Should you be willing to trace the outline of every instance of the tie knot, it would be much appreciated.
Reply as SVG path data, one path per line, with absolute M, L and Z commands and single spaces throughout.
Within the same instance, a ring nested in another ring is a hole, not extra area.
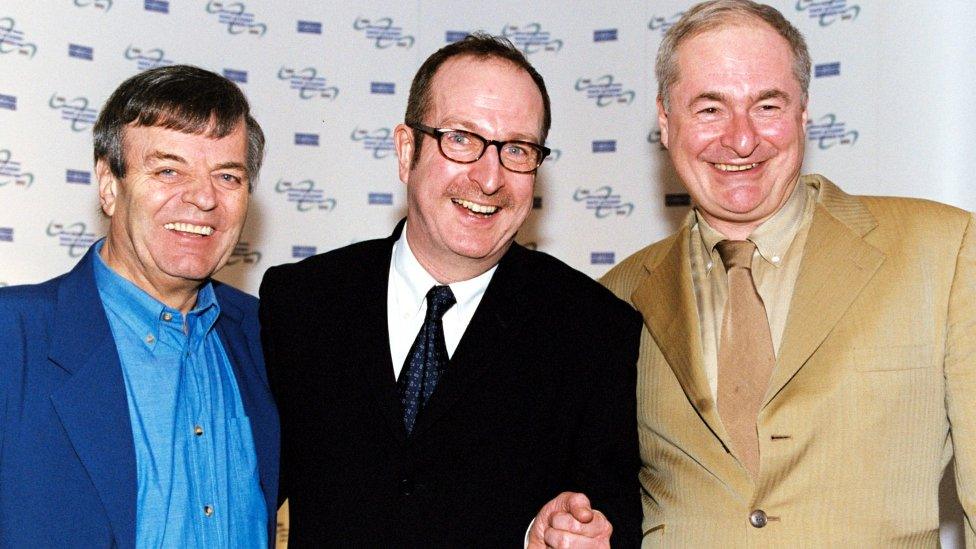
M 753 242 L 746 240 L 739 240 L 735 241 L 729 240 L 723 240 L 715 245 L 727 271 L 734 267 L 739 267 L 751 269 L 751 262 L 756 247 Z
M 439 320 L 449 308 L 456 303 L 455 297 L 449 286 L 445 285 L 438 285 L 432 287 L 429 291 L 426 296 L 428 307 L 428 316 Z

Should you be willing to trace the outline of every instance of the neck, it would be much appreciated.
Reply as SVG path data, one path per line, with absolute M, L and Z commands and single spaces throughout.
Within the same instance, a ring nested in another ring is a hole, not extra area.
M 163 274 L 158 281 L 144 275 L 141 270 L 135 268 L 120 254 L 114 253 L 115 248 L 108 238 L 104 243 L 100 252 L 100 256 L 108 267 L 117 274 L 129 281 L 158 301 L 171 308 L 179 310 L 184 316 L 195 306 L 199 289 L 203 283 L 181 279 L 177 282 L 165 280 L 165 278 L 173 278 Z

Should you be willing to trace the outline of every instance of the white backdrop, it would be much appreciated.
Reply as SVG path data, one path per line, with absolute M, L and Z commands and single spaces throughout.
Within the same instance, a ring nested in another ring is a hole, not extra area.
M 687 210 L 681 188 L 658 144 L 654 104 L 653 58 L 665 29 L 693 2 L 682 0 L 608 1 L 504 0 L 463 4 L 446 0 L 327 2 L 271 0 L 3 0 L 0 4 L 0 285 L 37 282 L 68 270 L 106 227 L 98 212 L 91 156 L 91 126 L 102 103 L 121 81 L 140 70 L 162 64 L 191 63 L 219 72 L 240 83 L 268 137 L 266 162 L 254 194 L 244 238 L 221 278 L 255 294 L 265 268 L 360 240 L 385 236 L 405 211 L 403 185 L 398 181 L 390 131 L 402 118 L 411 77 L 423 59 L 439 47 L 475 29 L 510 36 L 545 77 L 552 100 L 554 122 L 548 144 L 555 152 L 540 170 L 535 213 L 517 238 L 596 277 L 638 248 L 671 232 Z M 976 170 L 976 109 L 969 107 L 976 78 L 976 3 L 971 0 L 770 0 L 807 36 L 814 62 L 805 171 L 823 173 L 849 192 L 927 197 L 969 209 L 976 208 L 972 177 Z M 943 532 L 949 546 L 957 543 L 951 527 Z

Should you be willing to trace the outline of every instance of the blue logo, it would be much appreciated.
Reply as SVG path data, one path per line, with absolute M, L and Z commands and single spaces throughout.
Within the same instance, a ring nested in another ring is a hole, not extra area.
M 143 71 L 163 66 L 169 66 L 173 64 L 173 61 L 165 58 L 165 52 L 160 48 L 155 48 L 147 49 L 131 45 L 124 51 L 124 57 L 129 60 L 135 60 L 138 69 Z
M 206 7 L 207 13 L 218 15 L 218 22 L 223 25 L 226 25 L 227 32 L 232 35 L 238 35 L 246 32 L 246 33 L 263 37 L 267 30 L 267 24 L 256 21 L 254 13 L 248 13 L 246 5 L 242 2 L 228 2 L 216 0 L 208 0 Z
M 33 58 L 37 50 L 37 46 L 30 42 L 24 41 L 24 33 L 16 28 L 16 24 L 14 19 L 9 17 L 4 17 L 0 19 L 0 54 L 17 53 Z
M 451 30 L 445 32 L 445 43 L 451 43 L 456 42 L 462 40 L 470 34 L 469 32 L 465 31 L 449 31 Z
M 546 157 L 545 162 L 547 164 L 555 162 L 558 162 L 562 155 L 562 150 L 557 148 L 550 148 L 550 155 Z
M 317 248 L 314 246 L 292 245 L 292 258 L 304 258 L 314 256 L 317 252 Z
M 840 75 L 841 67 L 840 62 L 833 62 L 831 63 L 816 64 L 815 67 L 814 74 L 816 78 L 835 76 Z
M 616 140 L 594 140 L 592 143 L 592 152 L 597 153 L 616 152 Z
M 49 237 L 57 237 L 59 246 L 66 248 L 68 253 L 69 257 L 76 258 L 84 254 L 86 251 L 97 239 L 95 234 L 88 232 L 87 225 L 83 222 L 77 222 L 69 224 L 64 224 L 52 221 L 48 225 L 46 232 Z
M 290 88 L 298 90 L 300 98 L 306 100 L 318 97 L 333 100 L 339 95 L 339 89 L 335 86 L 331 86 L 327 85 L 325 77 L 318 76 L 317 68 L 309 67 L 301 69 L 294 69 L 287 67 L 281 67 L 278 72 L 277 76 L 279 80 L 288 81 L 290 84 Z
M 92 7 L 92 8 L 105 10 L 106 12 L 110 10 L 113 5 L 113 0 L 74 0 L 74 5 L 83 8 Z
M 301 133 L 295 133 L 294 140 L 294 145 L 307 146 L 319 146 L 319 134 Z
M 856 130 L 848 130 L 844 122 L 838 122 L 836 115 L 831 113 L 823 116 L 816 121 L 808 120 L 806 129 L 808 140 L 818 143 L 819 149 L 824 150 L 831 148 L 837 145 L 853 146 L 857 140 L 860 133 Z
M 819 20 L 819 25 L 825 27 L 830 25 L 839 20 L 849 21 L 856 19 L 860 12 L 860 7 L 855 4 L 848 4 L 847 0 L 797 0 L 796 5 L 796 11 L 801 12 L 807 11 L 810 18 Z
M 618 29 L 606 29 L 604 30 L 595 30 L 593 34 L 593 38 L 594 42 L 618 41 Z
M 363 31 L 366 38 L 372 42 L 375 48 L 380 49 L 384 49 L 395 46 L 407 49 L 411 48 L 415 42 L 415 38 L 411 35 L 404 34 L 402 27 L 394 26 L 393 18 L 383 17 L 378 19 L 372 20 L 361 17 L 357 17 L 353 23 L 354 30 Z
M 334 210 L 337 204 L 335 198 L 328 198 L 324 196 L 324 191 L 316 188 L 315 182 L 310 179 L 295 182 L 279 179 L 275 187 L 276 193 L 285 195 L 287 201 L 296 204 L 296 209 L 300 212 L 306 212 L 315 210 L 328 211 Z
M 391 82 L 370 82 L 370 94 L 384 94 L 391 95 L 395 94 L 395 83 Z
M 393 193 L 370 192 L 368 195 L 368 205 L 393 205 Z
M 576 91 L 585 92 L 588 99 L 594 99 L 598 107 L 605 107 L 614 103 L 631 104 L 634 100 L 636 93 L 632 90 L 624 90 L 622 84 L 617 83 L 612 75 L 604 75 L 597 78 L 580 78 L 576 81 L 575 86 Z
M 613 189 L 609 186 L 604 185 L 594 190 L 582 188 L 577 188 L 573 195 L 573 200 L 579 202 L 584 202 L 587 210 L 592 210 L 596 218 L 601 219 L 612 215 L 625 217 L 630 216 L 634 209 L 634 205 L 630 202 L 623 202 L 619 194 L 614 194 Z
M 590 261 L 591 265 L 611 265 L 615 263 L 615 252 L 607 252 L 591 252 L 590 257 Z
M 541 51 L 554 52 L 559 52 L 562 48 L 564 44 L 563 40 L 552 37 L 549 31 L 544 31 L 539 23 L 529 23 L 522 26 L 507 24 L 503 27 L 502 35 L 507 38 L 519 49 L 528 56 Z
M 378 159 L 386 158 L 392 154 L 394 150 L 394 144 L 390 128 L 379 128 L 371 132 L 357 127 L 352 132 L 350 137 L 353 142 L 362 142 L 364 149 L 372 152 L 373 158 Z
M 260 252 L 251 249 L 251 246 L 248 242 L 240 241 L 235 246 L 230 258 L 228 258 L 227 265 L 229 266 L 239 264 L 254 264 L 259 262 L 262 256 Z
M 13 233 L 14 229 L 10 227 L 0 227 L 0 241 L 9 242 L 13 242 Z
M 83 97 L 76 97 L 69 100 L 64 97 L 54 93 L 49 100 L 49 104 L 50 108 L 61 111 L 61 119 L 70 121 L 70 127 L 72 131 L 79 132 L 87 130 L 95 123 L 98 114 L 97 110 L 88 108 L 89 102 L 87 98 Z
M 647 139 L 648 143 L 653 145 L 657 145 L 657 148 L 661 151 L 665 151 L 667 150 L 662 141 L 662 137 L 660 128 L 654 127 L 649 133 Z
M 225 68 L 222 72 L 223 76 L 229 80 L 239 83 L 247 83 L 248 79 L 248 74 L 246 70 L 241 70 L 229 69 Z
M 299 20 L 297 23 L 297 33 L 322 34 L 322 22 L 306 21 Z
M 66 183 L 73 184 L 91 185 L 91 175 L 90 171 L 66 169 Z
M 652 16 L 652 17 L 648 24 L 648 29 L 655 31 L 660 31 L 662 35 L 666 33 L 670 27 L 677 23 L 683 15 L 684 12 L 678 12 L 669 17 L 661 16 Z
M 0 109 L 15 110 L 17 109 L 17 100 L 16 96 L 0 94 Z
M 93 60 L 93 48 L 86 46 L 74 44 L 69 44 L 68 55 L 70 57 L 86 60 Z
M 169 0 L 144 0 L 144 10 L 147 11 L 160 13 L 167 14 L 169 13 Z
M 10 151 L 5 149 L 0 149 L 0 188 L 10 184 L 27 188 L 31 186 L 34 180 L 34 174 L 27 172 L 22 172 L 21 163 L 14 160 Z

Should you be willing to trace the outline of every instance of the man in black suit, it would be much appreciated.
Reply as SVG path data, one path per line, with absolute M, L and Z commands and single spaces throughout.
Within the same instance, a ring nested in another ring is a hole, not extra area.
M 508 41 L 477 34 L 443 48 L 428 58 L 413 80 L 405 120 L 394 131 L 401 180 L 407 185 L 408 213 L 389 238 L 359 243 L 267 272 L 261 288 L 261 317 L 267 362 L 283 425 L 281 495 L 290 499 L 290 543 L 300 547 L 348 544 L 378 547 L 492 547 L 573 545 L 606 548 L 612 531 L 614 546 L 633 546 L 639 542 L 641 513 L 637 473 L 635 370 L 641 320 L 635 312 L 589 278 L 553 258 L 514 244 L 514 236 L 531 210 L 536 169 L 550 151 L 543 146 L 550 124 L 549 101 L 543 79 Z

